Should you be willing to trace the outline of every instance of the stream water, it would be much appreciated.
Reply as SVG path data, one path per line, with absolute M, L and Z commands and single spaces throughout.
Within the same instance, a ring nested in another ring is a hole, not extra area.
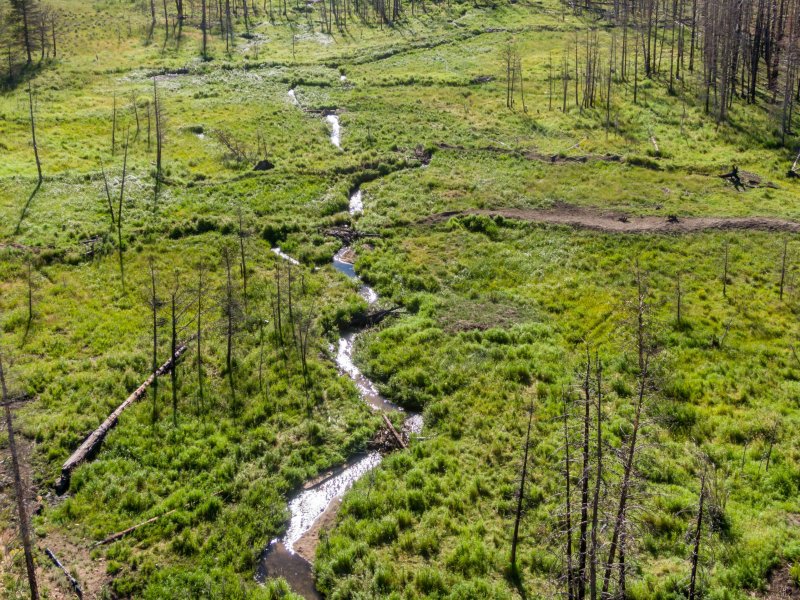
M 309 600 L 321 599 L 321 594 L 315 589 L 312 564 L 315 543 L 303 544 L 305 536 L 316 537 L 323 522 L 331 522 L 339 508 L 342 496 L 355 482 L 377 466 L 382 460 L 381 452 L 373 451 L 354 457 L 350 462 L 307 484 L 302 491 L 289 502 L 290 521 L 284 536 L 271 542 L 260 560 L 256 580 L 263 582 L 268 578 L 279 577 L 286 579 L 294 592 Z M 342 331 L 336 348 L 336 362 L 342 374 L 349 376 L 355 384 L 361 397 L 373 410 L 384 412 L 403 411 L 400 407 L 382 397 L 373 382 L 368 379 L 355 364 L 353 357 L 355 341 L 360 329 L 347 329 Z M 351 255 L 350 248 L 343 248 L 333 258 L 334 268 L 351 278 L 361 282 L 355 271 L 353 264 L 346 258 Z M 405 421 L 403 428 L 408 435 L 421 433 L 423 425 L 421 414 L 409 414 Z M 350 197 L 350 214 L 359 214 L 363 209 L 361 190 L 355 190 Z M 372 288 L 362 283 L 358 292 L 371 306 L 378 302 L 378 295 Z M 336 118 L 331 140 L 338 147 L 338 118 L 332 115 L 326 119 Z M 274 247 L 273 252 L 285 260 L 298 264 L 297 260 Z
M 340 139 L 340 129 L 339 116 L 331 114 L 327 115 L 325 119 L 331 128 L 330 140 L 332 144 L 338 148 L 341 148 Z

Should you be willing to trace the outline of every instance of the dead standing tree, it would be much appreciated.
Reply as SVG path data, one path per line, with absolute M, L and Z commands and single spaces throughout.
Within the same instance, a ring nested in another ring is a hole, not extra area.
M 519 536 L 519 531 L 524 507 L 525 487 L 527 476 L 528 460 L 530 445 L 530 437 L 533 419 L 534 409 L 533 401 L 532 399 L 528 409 L 528 420 L 526 436 L 523 451 L 523 458 L 521 467 L 520 478 L 514 524 L 511 549 L 510 565 L 512 576 L 517 576 L 518 572 L 517 559 L 517 551 Z
M 18 455 L 14 433 L 12 412 L 8 394 L 2 357 L 0 354 L 0 382 L 2 386 L 2 393 L 10 452 L 12 460 L 12 467 L 14 478 L 14 485 L 19 523 L 20 535 L 23 546 L 30 592 L 32 600 L 38 600 L 39 596 L 31 545 L 28 519 Z
M 637 262 L 636 271 L 637 288 L 636 317 L 636 341 L 638 364 L 638 390 L 635 402 L 632 426 L 623 460 L 623 473 L 619 493 L 619 497 L 604 573 L 601 599 L 611 598 L 610 589 L 612 573 L 615 566 L 620 566 L 620 588 L 624 583 L 624 542 L 628 505 L 633 485 L 634 467 L 645 399 L 650 382 L 651 361 L 654 350 L 650 337 L 649 324 L 649 309 L 645 284 Z M 619 551 L 619 565 L 615 562 L 617 557 Z
M 156 136 L 156 157 L 155 174 L 154 197 L 154 203 L 153 210 L 156 211 L 162 178 L 162 155 L 164 136 L 164 120 L 162 104 L 160 100 L 157 85 L 157 79 L 153 76 L 153 111 L 155 120 Z
M 202 336 L 203 298 L 206 291 L 204 279 L 205 269 L 205 265 L 202 261 L 198 267 L 198 281 L 196 293 L 196 302 L 197 306 L 196 321 L 196 335 L 197 347 L 196 358 L 197 374 L 198 396 L 198 410 L 202 411 L 204 408 L 203 367 L 202 352 L 201 348 Z
M 248 290 L 247 286 L 248 282 L 248 273 L 246 260 L 245 243 L 245 238 L 247 234 L 244 229 L 243 222 L 243 217 L 241 207 L 238 208 L 238 233 L 240 256 L 240 274 L 242 278 L 242 297 L 244 314 L 247 315 L 247 302 Z
M 565 494 L 565 521 L 564 528 L 566 540 L 566 572 L 567 594 L 568 600 L 574 600 L 575 596 L 574 582 L 572 537 L 571 490 L 571 473 L 570 450 L 569 423 L 569 395 L 564 391 L 563 398 L 563 403 L 564 407 L 563 414 L 564 450 L 565 457 L 564 470 Z
M 152 398 L 153 400 L 151 418 L 151 424 L 155 425 L 158 420 L 158 364 L 157 360 L 158 350 L 158 334 L 159 324 L 158 309 L 161 307 L 162 303 L 157 294 L 157 290 L 156 271 L 152 257 L 149 262 L 150 278 L 151 287 L 148 302 L 151 310 L 152 320 Z
M 241 316 L 241 309 L 233 285 L 231 252 L 226 246 L 223 250 L 223 258 L 226 274 L 226 282 L 222 301 L 223 325 L 226 341 L 226 372 L 230 386 L 231 398 L 231 410 L 235 415 L 240 408 L 237 398 L 234 369 L 234 338 Z
M 175 355 L 179 346 L 178 336 L 186 326 L 180 324 L 190 305 L 186 300 L 185 294 L 181 290 L 179 274 L 176 271 L 174 285 L 170 293 L 170 340 L 171 356 Z M 179 389 L 178 371 L 176 363 L 170 371 L 171 379 L 172 413 L 173 427 L 177 427 L 178 398 Z
M 124 152 L 123 167 L 122 174 L 116 219 L 117 231 L 117 240 L 119 260 L 121 288 L 124 296 L 125 293 L 124 263 L 123 254 L 122 229 L 123 217 L 123 208 L 127 167 L 129 140 L 128 132 L 126 130 L 126 138 Z M 114 217 L 112 207 L 110 207 L 112 215 L 112 222 Z
M 29 107 L 31 131 L 31 137 L 37 169 L 38 179 L 38 185 L 41 185 L 43 178 L 41 165 L 36 137 L 35 119 L 34 112 L 33 93 L 30 81 L 28 85 Z
M 698 511 L 694 536 L 694 544 L 691 559 L 691 569 L 690 584 L 688 596 L 688 600 L 695 600 L 696 594 L 697 573 L 700 554 L 700 549 L 702 530 L 705 493 L 705 485 L 706 473 L 704 469 L 701 480 Z

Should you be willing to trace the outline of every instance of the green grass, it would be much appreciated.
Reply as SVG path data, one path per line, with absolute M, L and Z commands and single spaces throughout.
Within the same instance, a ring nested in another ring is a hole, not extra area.
M 630 417 L 635 378 L 630 317 L 636 259 L 646 274 L 659 345 L 657 387 L 648 396 L 629 584 L 631 598 L 681 598 L 688 578 L 688 532 L 694 520 L 701 454 L 714 462 L 719 494 L 729 498 L 717 530 L 705 536 L 702 585 L 710 598 L 742 598 L 764 587 L 772 569 L 796 563 L 800 455 L 796 452 L 800 369 L 790 349 L 798 336 L 798 242 L 790 236 L 785 298 L 778 297 L 783 236 L 745 231 L 671 236 L 615 236 L 486 217 L 458 218 L 432 226 L 419 221 L 436 212 L 477 208 L 547 208 L 559 202 L 644 215 L 765 216 L 798 219 L 798 185 L 785 177 L 791 152 L 778 146 L 768 107 L 735 103 L 729 125 L 717 125 L 696 100 L 694 75 L 671 97 L 663 80 L 639 81 L 640 102 L 632 103 L 632 81 L 614 83 L 609 131 L 604 106 L 582 110 L 549 98 L 548 71 L 588 22 L 561 12 L 557 4 L 439 5 L 383 30 L 351 20 L 347 33 L 319 34 L 318 14 L 255 19 L 253 39 L 238 38 L 230 55 L 214 32 L 209 62 L 199 59 L 199 32 L 188 26 L 179 45 L 158 26 L 148 43 L 145 16 L 127 3 L 60 0 L 59 57 L 30 75 L 35 92 L 37 136 L 45 178 L 37 193 L 25 85 L 0 93 L 0 325 L 14 390 L 35 398 L 15 411 L 19 432 L 31 446 L 35 489 L 46 495 L 67 455 L 146 377 L 150 365 L 149 260 L 154 259 L 164 299 L 177 275 L 188 294 L 202 261 L 208 269 L 208 329 L 204 344 L 205 405 L 199 406 L 193 349 L 181 365 L 178 425 L 173 428 L 168 378 L 160 385 L 160 419 L 152 425 L 151 395 L 127 411 L 95 460 L 76 470 L 70 494 L 34 518 L 37 546 L 64 539 L 102 560 L 111 591 L 122 597 L 283 597 L 285 584 L 256 585 L 252 580 L 258 553 L 285 528 L 287 500 L 303 482 L 361 450 L 380 424 L 329 357 L 338 326 L 366 308 L 353 284 L 327 265 L 339 244 L 320 230 L 350 223 L 383 236 L 357 244 L 359 273 L 386 299 L 408 310 L 359 338 L 358 363 L 389 399 L 425 413 L 426 433 L 406 451 L 393 454 L 346 495 L 336 526 L 322 538 L 315 569 L 319 587 L 331 598 L 508 598 L 520 596 L 506 571 L 527 402 L 536 399 L 535 438 L 520 549 L 520 583 L 529 597 L 556 597 L 563 568 L 563 540 L 557 534 L 562 495 L 561 390 L 576 386 L 586 340 L 598 349 L 605 365 L 607 434 L 610 448 L 620 448 Z M 316 311 L 308 397 L 296 351 L 284 356 L 270 332 L 265 357 L 269 393 L 258 385 L 259 319 L 271 318 L 277 245 L 303 262 L 303 309 Z M 249 312 L 236 337 L 234 360 L 238 404 L 231 402 L 222 330 L 223 248 L 237 249 L 239 210 L 247 233 Z M 125 129 L 132 132 L 122 227 L 127 293 L 121 287 L 115 233 L 111 227 L 100 168 L 103 164 L 117 197 Z M 165 114 L 164 185 L 154 199 L 154 139 L 148 149 L 145 117 L 155 73 Z M 502 48 L 513 39 L 523 61 L 527 112 L 506 110 Z M 231 158 L 214 133 L 221 130 L 253 148 L 261 135 L 275 169 L 260 174 Z M 776 189 L 735 190 L 715 176 L 734 163 L 778 184 Z M 112 545 L 90 550 L 91 543 L 115 531 L 174 509 L 172 514 Z M 530 153 L 576 157 L 613 154 L 619 162 L 553 163 L 524 157 Z M 333 148 L 321 111 L 339 109 L 343 149 Z M 347 193 L 361 182 L 366 213 L 354 219 L 347 214 Z M 11 594 L 24 595 L 21 563 L 0 573 Z M 34 318 L 27 334 L 27 260 L 34 260 Z M 766 438 L 775 422 L 782 431 L 765 474 Z M 724 243 L 731 244 L 727 297 L 721 291 Z M 682 273 L 683 323 L 675 322 L 675 284 Z M 116 149 L 112 156 L 111 115 L 117 97 Z M 416 148 L 432 151 L 431 164 L 422 169 Z M 159 357 L 166 358 L 168 334 L 163 326 Z M 82 242 L 98 237 L 93 258 Z M 12 505 L 1 504 L 2 520 L 10 519 Z M 294 86 L 301 109 L 286 96 Z M 141 128 L 135 137 L 134 98 Z M 609 467 L 612 488 L 620 473 Z

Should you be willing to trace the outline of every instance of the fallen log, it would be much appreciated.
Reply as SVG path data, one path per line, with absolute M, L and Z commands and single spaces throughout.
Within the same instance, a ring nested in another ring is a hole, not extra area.
M 111 543 L 119 539 L 141 527 L 154 522 L 165 516 L 174 513 L 178 509 L 172 509 L 162 514 L 137 524 L 126 529 L 115 533 L 107 537 L 100 541 L 96 542 L 93 546 L 94 547 Z
M 407 445 L 392 424 L 385 413 L 382 416 L 387 426 L 400 447 L 400 448 L 405 449 L 407 448 Z
M 66 568 L 59 560 L 50 548 L 44 548 L 47 555 L 55 565 L 63 572 L 75 593 L 79 599 L 83 599 L 83 592 L 81 587 L 77 580 L 72 576 Z
M 107 433 L 116 425 L 121 414 L 132 404 L 141 398 L 154 380 L 154 374 L 151 374 L 146 381 L 142 384 L 121 404 L 104 420 L 102 424 L 89 435 L 80 446 L 62 465 L 61 475 L 54 485 L 58 496 L 64 493 L 69 489 L 71 472 L 79 465 L 93 455 L 98 449 Z M 175 363 L 188 348 L 188 342 L 178 347 L 174 355 L 161 366 L 155 373 L 155 377 L 159 377 L 170 371 Z

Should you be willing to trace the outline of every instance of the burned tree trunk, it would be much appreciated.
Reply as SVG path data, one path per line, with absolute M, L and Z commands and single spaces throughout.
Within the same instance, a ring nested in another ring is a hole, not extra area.
M 691 561 L 691 572 L 688 600 L 695 600 L 697 572 L 700 552 L 700 547 L 702 528 L 703 513 L 705 490 L 705 470 L 701 479 L 701 485 L 697 521 L 694 538 L 694 546 Z
M 39 596 L 30 538 L 30 534 L 21 473 L 15 439 L 12 414 L 7 389 L 2 356 L 0 356 L 0 382 L 2 386 L 2 397 L 5 411 L 5 415 L 14 480 L 14 486 L 19 522 L 20 536 L 22 541 L 30 592 L 32 600 L 38 600 Z
M 596 600 L 597 596 L 598 539 L 600 490 L 602 481 L 602 462 L 603 458 L 602 437 L 602 365 L 598 355 L 596 355 L 597 415 L 596 467 L 595 484 L 592 503 L 592 511 L 591 522 L 592 526 L 589 562 L 590 573 L 589 577 L 590 595 L 591 600 Z
M 581 600 L 585 597 L 586 581 L 586 570 L 588 543 L 587 535 L 588 531 L 589 487 L 589 479 L 590 467 L 589 463 L 590 433 L 590 410 L 591 396 L 590 392 L 591 360 L 589 348 L 587 344 L 587 359 L 584 386 L 583 450 L 582 455 L 581 497 L 581 515 L 579 539 L 577 585 L 577 599 Z
M 573 570 L 572 559 L 572 533 L 571 510 L 571 474 L 569 449 L 568 412 L 567 397 L 565 393 L 564 398 L 564 411 L 563 416 L 565 455 L 565 513 L 566 553 L 567 568 L 566 572 L 567 584 L 567 594 L 568 600 L 574 600 Z
M 532 400 L 528 410 L 529 416 L 523 454 L 523 459 L 520 480 L 512 541 L 510 563 L 512 573 L 517 572 L 517 550 L 520 526 L 524 503 L 525 484 L 527 475 L 528 459 L 530 444 L 530 435 L 532 426 L 533 414 L 533 402 Z
M 38 185 L 41 185 L 43 178 L 36 137 L 35 119 L 34 115 L 33 96 L 32 88 L 29 81 L 28 88 L 30 119 L 31 131 L 31 136 L 38 176 Z

